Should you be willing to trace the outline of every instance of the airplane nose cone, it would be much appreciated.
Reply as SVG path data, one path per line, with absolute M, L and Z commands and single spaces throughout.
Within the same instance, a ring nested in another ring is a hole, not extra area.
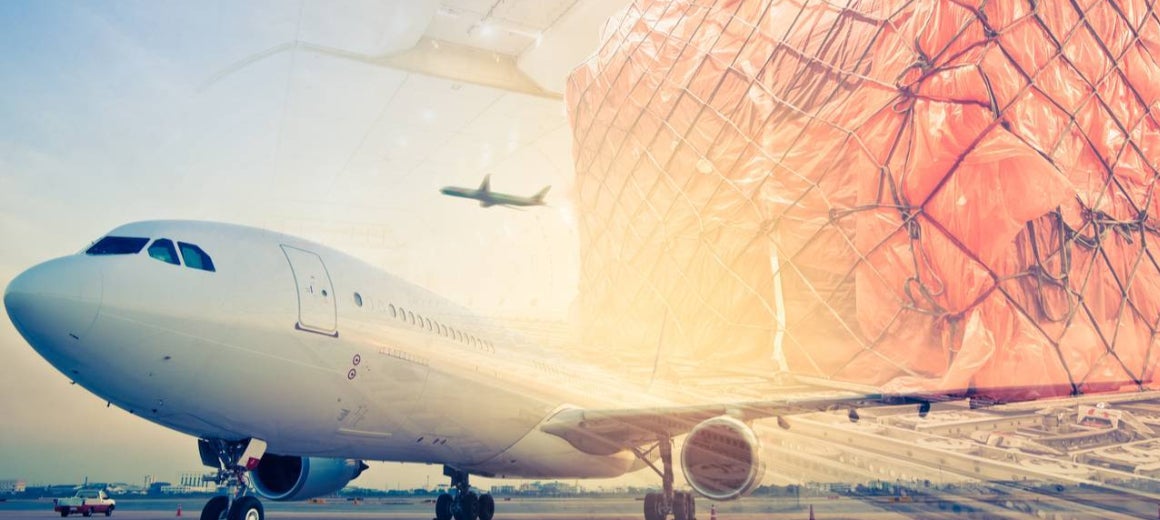
M 102 301 L 103 281 L 99 266 L 82 255 L 56 259 L 33 267 L 20 274 L 8 284 L 4 294 L 4 306 L 12 322 L 29 343 L 39 350 L 76 341 L 82 338 L 95 321 Z

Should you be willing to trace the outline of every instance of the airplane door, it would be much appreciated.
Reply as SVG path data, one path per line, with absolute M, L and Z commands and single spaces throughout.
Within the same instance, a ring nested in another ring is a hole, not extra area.
M 291 267 L 297 287 L 299 310 L 298 329 L 329 335 L 337 336 L 336 302 L 331 280 L 321 258 L 313 252 L 285 245 L 281 245 Z

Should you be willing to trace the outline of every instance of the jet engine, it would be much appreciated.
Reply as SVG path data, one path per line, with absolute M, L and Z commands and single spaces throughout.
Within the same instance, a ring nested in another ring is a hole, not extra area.
M 256 492 L 264 498 L 277 501 L 303 500 L 333 493 L 343 488 L 346 484 L 360 475 L 368 466 L 360 460 L 275 455 L 267 453 L 262 458 L 258 466 L 251 473 L 251 481 Z
M 686 479 L 696 492 L 712 500 L 731 500 L 746 494 L 759 485 L 765 469 L 759 458 L 760 446 L 757 436 L 748 425 L 732 417 L 722 416 L 707 420 L 694 427 L 685 440 L 681 455 L 681 463 Z

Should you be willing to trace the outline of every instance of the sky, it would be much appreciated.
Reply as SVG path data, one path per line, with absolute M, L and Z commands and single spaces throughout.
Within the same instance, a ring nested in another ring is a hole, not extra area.
M 366 2 L 345 2 L 330 10 L 307 0 L 300 2 L 106 2 L 0 1 L 0 85 L 0 285 L 40 261 L 75 253 L 119 224 L 137 220 L 178 218 L 232 222 L 288 232 L 344 250 L 489 315 L 565 319 L 575 298 L 578 273 L 577 234 L 568 198 L 572 180 L 571 136 L 562 102 L 422 76 L 292 48 L 296 39 L 362 53 L 377 47 L 368 25 L 398 19 Z M 195 440 L 110 407 L 57 372 L 23 341 L 6 318 L 0 330 L 0 479 L 21 478 L 32 484 L 92 480 L 140 483 L 148 473 L 163 481 L 201 468 Z M 470 201 L 438 195 L 444 185 L 473 186 L 490 173 L 494 190 L 528 195 L 550 184 L 549 207 L 519 211 L 502 208 L 482 209 Z M 443 483 L 440 467 L 377 464 L 355 484 L 373 487 Z

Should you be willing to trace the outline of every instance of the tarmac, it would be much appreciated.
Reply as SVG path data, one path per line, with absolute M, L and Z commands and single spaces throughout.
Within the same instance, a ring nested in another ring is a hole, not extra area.
M 915 516 L 885 509 L 880 505 L 860 500 L 844 498 L 839 500 L 812 499 L 814 503 L 791 498 L 779 499 L 762 498 L 718 504 L 716 520 L 794 519 L 803 520 L 810 518 L 812 504 L 814 518 L 818 520 L 845 519 L 873 519 L 940 518 L 929 514 Z M 496 520 L 542 519 L 547 520 L 643 520 L 642 503 L 630 498 L 586 498 L 542 499 L 519 499 L 497 502 Z M 371 499 L 357 505 L 349 503 L 332 503 L 324 504 L 263 502 L 268 520 L 291 519 L 342 520 L 369 519 L 412 520 L 432 520 L 434 506 L 421 500 L 396 501 Z M 167 500 L 120 500 L 111 518 L 130 520 L 170 520 L 176 518 L 198 518 L 203 503 L 181 502 L 181 517 L 177 513 L 178 502 Z M 0 520 L 60 518 L 52 509 L 51 502 L 29 500 L 0 503 Z M 697 520 L 713 520 L 710 503 L 698 501 Z M 948 510 L 946 518 L 970 518 L 966 516 L 951 514 Z M 976 518 L 995 518 L 989 515 Z M 93 518 L 104 518 L 98 514 Z
M 708 502 L 698 501 L 697 520 L 704 520 L 809 520 L 865 519 L 870 520 L 923 519 L 1027 519 L 1060 518 L 1080 520 L 1091 518 L 1146 518 L 1144 512 L 1128 515 L 1100 513 L 1071 512 L 1063 515 L 1045 510 L 1014 510 L 1001 504 L 973 503 L 969 509 L 952 500 L 901 500 L 890 497 L 865 497 L 831 496 L 827 497 L 778 498 L 756 497 L 718 504 L 715 517 Z M 496 520 L 643 520 L 642 502 L 629 498 L 533 498 L 497 502 Z M 370 499 L 360 503 L 342 501 L 318 504 L 298 502 L 290 503 L 264 502 L 267 519 L 355 520 L 359 519 L 432 520 L 433 505 L 421 499 Z M 168 520 L 176 518 L 199 518 L 202 502 L 197 500 L 161 500 L 137 499 L 120 501 L 111 518 L 131 520 Z M 0 520 L 59 518 L 50 501 L 19 500 L 0 503 Z

